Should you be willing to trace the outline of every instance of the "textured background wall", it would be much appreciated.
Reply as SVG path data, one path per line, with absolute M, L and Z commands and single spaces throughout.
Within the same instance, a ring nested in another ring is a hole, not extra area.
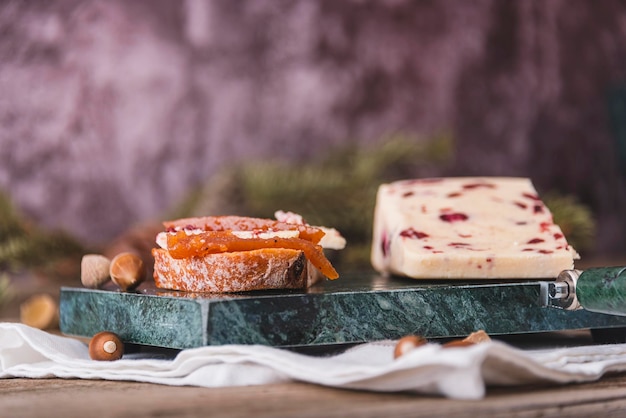
M 575 193 L 597 213 L 602 238 L 601 249 L 626 250 L 623 216 L 626 195 L 609 118 L 607 95 L 626 80 L 626 7 L 623 2 L 574 0 L 315 1 L 244 0 L 236 1 L 16 1 L 0 0 L 0 186 L 30 215 L 47 226 L 68 228 L 81 237 L 102 243 L 135 222 L 162 214 L 193 185 L 205 179 L 223 165 L 251 158 L 305 159 L 347 139 L 372 144 L 387 133 L 400 131 L 424 137 L 444 131 L 453 132 L 457 145 L 454 170 L 442 174 L 524 175 L 532 177 L 540 189 Z

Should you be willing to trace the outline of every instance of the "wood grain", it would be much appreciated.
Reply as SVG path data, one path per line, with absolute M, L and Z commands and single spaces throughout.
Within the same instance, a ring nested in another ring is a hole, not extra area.
M 486 397 L 478 401 L 454 400 L 410 394 L 385 394 L 327 388 L 299 383 L 233 388 L 174 387 L 132 382 L 49 379 L 0 379 L 0 410 L 5 417 L 29 417 L 48 416 L 81 417 L 89 416 L 108 417 L 170 417 L 217 416 L 233 418 L 238 417 L 344 417 L 348 416 L 369 417 L 464 417 L 472 415 L 479 417 L 505 416 L 510 417 L 585 417 L 589 416 L 618 417 L 626 415 L 626 374 L 610 376 L 593 383 L 552 387 L 523 387 L 490 389 Z

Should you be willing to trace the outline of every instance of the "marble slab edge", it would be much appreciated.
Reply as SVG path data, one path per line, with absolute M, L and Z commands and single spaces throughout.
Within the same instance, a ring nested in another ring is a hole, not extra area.
M 380 278 L 362 277 L 351 282 L 325 284 L 307 291 L 277 292 L 259 292 L 231 295 L 207 295 L 165 291 L 143 290 L 136 293 L 64 287 L 60 294 L 60 327 L 63 334 L 86 337 L 105 330 L 115 332 L 127 343 L 178 349 L 227 344 L 257 344 L 281 347 L 305 347 L 350 344 L 398 338 L 408 334 L 418 334 L 428 338 L 462 337 L 481 328 L 491 335 L 500 335 L 594 328 L 626 328 L 626 318 L 583 311 L 571 312 L 539 306 L 540 283 L 534 282 L 456 285 L 444 284 L 417 284 L 413 282 L 384 282 Z

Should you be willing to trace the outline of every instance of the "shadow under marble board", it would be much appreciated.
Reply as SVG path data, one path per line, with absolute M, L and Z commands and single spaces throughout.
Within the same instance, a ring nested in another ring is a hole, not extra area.
M 626 329 L 626 317 L 592 313 L 587 311 L 567 311 L 543 307 L 540 301 L 541 282 L 537 281 L 484 281 L 472 283 L 462 282 L 422 281 L 393 277 L 383 277 L 373 273 L 345 274 L 336 281 L 325 281 L 306 290 L 288 291 L 262 291 L 232 294 L 213 294 L 189 293 L 156 289 L 153 283 L 147 283 L 134 292 L 64 287 L 60 293 L 60 330 L 67 335 L 90 337 L 101 331 L 116 332 L 125 343 L 176 349 L 229 344 L 258 344 L 279 347 L 321 347 L 399 338 L 408 334 L 417 334 L 429 338 L 463 337 L 482 329 L 492 336 L 583 329 Z

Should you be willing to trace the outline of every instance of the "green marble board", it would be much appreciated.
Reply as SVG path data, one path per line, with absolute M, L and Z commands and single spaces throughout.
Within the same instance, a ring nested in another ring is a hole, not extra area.
M 160 290 L 149 284 L 130 294 L 116 290 L 97 290 L 63 287 L 60 294 L 60 327 L 63 334 L 88 337 L 105 330 L 117 333 L 125 343 L 179 349 L 213 345 L 236 344 L 258 344 L 279 347 L 304 347 L 349 344 L 388 339 L 396 339 L 408 334 L 418 334 L 427 338 L 462 337 L 481 328 L 491 335 L 500 335 L 594 328 L 626 328 L 626 317 L 593 313 L 588 311 L 568 311 L 543 307 L 540 301 L 540 281 L 524 281 L 465 283 L 459 282 L 426 282 L 400 278 L 387 278 L 372 274 L 346 275 L 335 281 L 326 281 L 307 290 L 255 292 L 225 295 L 189 293 Z

